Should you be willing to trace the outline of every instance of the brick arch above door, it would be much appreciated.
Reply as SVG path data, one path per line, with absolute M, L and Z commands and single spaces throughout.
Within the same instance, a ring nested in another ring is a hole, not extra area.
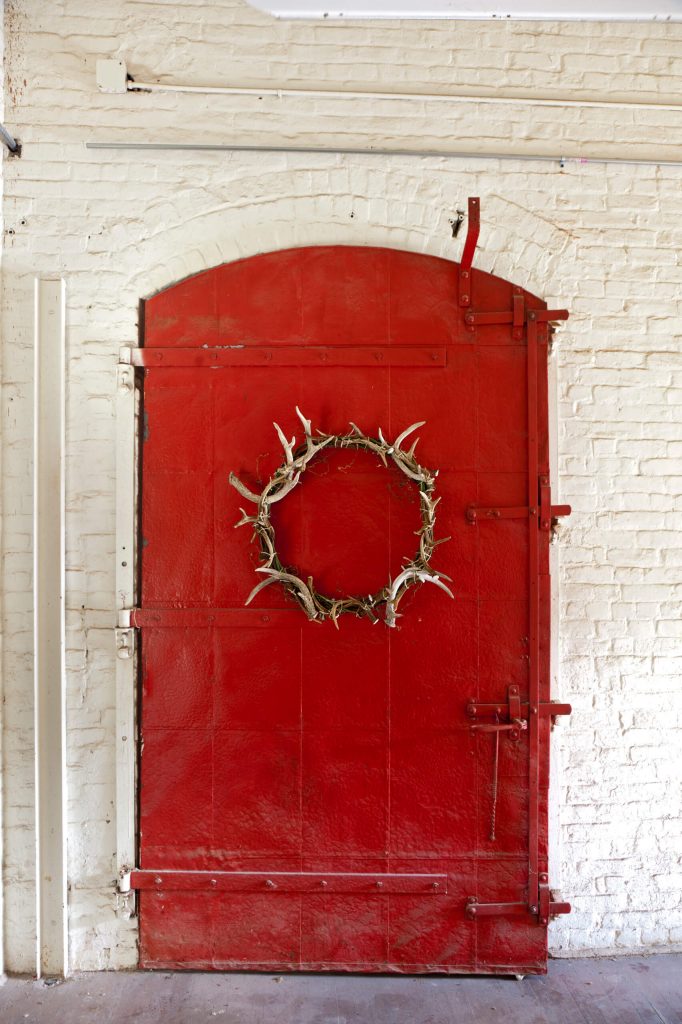
M 464 231 L 453 241 L 450 221 L 463 201 L 452 197 L 467 191 L 481 191 L 485 219 L 476 254 L 476 266 L 545 296 L 550 304 L 562 302 L 566 264 L 576 260 L 575 238 L 524 202 L 523 196 L 507 200 L 489 191 L 494 179 L 486 175 L 468 176 L 464 187 L 460 176 L 421 168 L 408 174 L 403 168 L 372 168 L 371 179 L 367 167 L 337 167 L 333 176 L 328 168 L 294 168 L 285 174 L 264 169 L 258 178 L 260 192 L 249 193 L 254 179 L 244 176 L 245 204 L 223 203 L 204 206 L 199 195 L 189 208 L 178 202 L 160 230 L 153 209 L 148 210 L 136 231 L 130 230 L 129 247 L 135 250 L 134 272 L 121 283 L 121 295 L 136 304 L 140 296 L 148 299 L 188 277 L 229 262 L 293 247 L 338 245 L 390 247 L 453 261 L 460 257 Z M 324 190 L 325 194 L 311 194 L 311 189 Z

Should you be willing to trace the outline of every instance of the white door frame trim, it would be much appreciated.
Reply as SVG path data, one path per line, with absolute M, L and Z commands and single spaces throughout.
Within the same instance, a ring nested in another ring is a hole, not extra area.
M 137 478 L 137 426 L 139 401 L 134 368 L 130 363 L 130 349 L 122 349 L 117 371 L 116 416 L 117 441 L 116 452 L 116 565 L 115 576 L 117 621 L 116 640 L 116 863 L 119 891 L 124 894 L 128 913 L 134 910 L 134 893 L 130 891 L 129 874 L 135 865 L 137 842 L 136 800 L 136 689 L 137 667 L 135 631 L 130 625 L 130 609 L 135 607 L 137 596 L 137 540 L 136 536 L 138 491 Z
M 35 278 L 34 293 L 34 531 L 33 540 L 34 670 L 36 901 L 36 975 L 66 976 L 68 970 L 66 815 L 65 598 L 65 280 Z

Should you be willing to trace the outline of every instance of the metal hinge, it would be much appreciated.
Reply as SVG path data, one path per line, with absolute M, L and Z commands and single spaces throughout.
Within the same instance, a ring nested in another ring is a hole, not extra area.
M 571 515 L 571 505 L 552 505 L 549 476 L 543 474 L 538 479 L 538 505 L 507 507 L 501 506 L 485 507 L 470 503 L 465 510 L 466 521 L 471 525 L 477 525 L 481 520 L 492 521 L 503 519 L 517 519 L 536 518 L 541 531 L 550 532 L 554 523 L 557 518 Z
M 131 659 L 134 655 L 135 651 L 135 628 L 130 625 L 130 613 L 127 609 L 119 612 L 119 625 L 114 629 L 115 637 L 115 645 L 117 657 L 123 660 Z
M 512 310 L 496 311 L 481 311 L 467 310 L 464 316 L 466 327 L 472 333 L 479 326 L 495 326 L 508 324 L 512 326 L 512 335 L 515 340 L 520 340 L 523 335 L 523 331 L 529 312 L 525 308 L 523 296 L 516 293 L 513 297 L 513 306 Z M 569 315 L 568 311 L 564 309 L 546 310 L 538 309 L 530 311 L 534 314 L 533 318 L 536 322 L 553 324 L 559 321 L 568 319 Z
M 459 303 L 460 307 L 469 307 L 471 303 L 471 269 L 474 255 L 480 231 L 480 199 L 476 197 L 468 197 L 468 228 L 459 268 L 458 279 Z
M 566 902 L 552 901 L 548 883 L 540 883 L 540 906 L 530 905 L 522 902 L 514 903 L 481 903 L 476 896 L 471 896 L 466 900 L 465 915 L 471 920 L 476 920 L 477 918 L 494 916 L 503 917 L 525 916 L 529 915 L 536 916 L 539 923 L 546 925 L 550 918 L 562 914 L 567 914 L 571 912 L 571 905 Z M 546 879 L 546 874 L 539 877 Z
M 448 892 L 448 874 L 432 873 L 332 872 L 230 871 L 142 869 L 136 868 L 131 871 L 129 884 L 132 889 L 161 892 L 174 891 L 208 891 L 282 894 L 287 893 L 345 893 L 390 895 L 395 894 L 410 894 L 424 896 L 446 896 Z

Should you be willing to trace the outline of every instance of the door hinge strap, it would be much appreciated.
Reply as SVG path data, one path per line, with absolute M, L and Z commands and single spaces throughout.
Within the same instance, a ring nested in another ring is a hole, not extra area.
M 460 263 L 458 277 L 459 303 L 460 307 L 467 307 L 471 305 L 471 269 L 474 255 L 480 231 L 480 199 L 476 197 L 468 197 L 468 222 L 467 233 Z
M 469 310 L 465 315 L 465 322 L 472 331 L 476 326 L 482 326 L 512 324 L 514 328 L 518 326 L 518 314 L 514 309 L 507 311 L 476 312 Z M 554 322 L 568 319 L 569 313 L 567 309 L 541 310 L 533 310 L 536 322 Z
M 119 627 L 139 629 L 156 628 L 170 629 L 213 628 L 232 628 L 277 627 L 293 625 L 300 621 L 300 615 L 293 609 L 194 607 L 185 608 L 137 608 L 127 609 L 119 612 Z
M 444 874 L 299 872 L 241 872 L 193 870 L 134 869 L 130 876 L 130 887 L 134 889 L 151 890 L 159 892 L 200 890 L 230 892 L 299 893 L 355 893 L 369 895 L 404 894 L 431 896 L 448 895 L 448 876 Z
M 468 505 L 465 512 L 467 522 L 471 525 L 477 525 L 480 520 L 495 521 L 502 519 L 522 519 L 537 517 L 540 512 L 539 529 L 548 532 L 551 528 L 553 519 L 571 514 L 571 505 L 552 505 L 547 501 L 543 502 L 543 497 L 542 493 L 540 508 L 533 506 L 504 507 L 500 506 L 494 507 L 483 507 L 472 504 Z
M 561 914 L 571 913 L 571 904 L 564 902 L 556 902 L 549 900 L 547 904 L 547 917 L 542 917 L 539 907 L 520 902 L 516 903 L 482 903 L 474 896 L 470 896 L 467 901 L 465 912 L 466 916 L 472 920 L 481 917 L 512 917 L 532 915 L 537 915 L 540 923 L 547 923 L 550 917 Z

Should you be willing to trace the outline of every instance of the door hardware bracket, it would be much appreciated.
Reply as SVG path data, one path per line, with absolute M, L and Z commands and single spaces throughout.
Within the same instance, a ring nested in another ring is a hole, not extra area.
M 529 716 L 537 714 L 540 718 L 549 717 L 553 720 L 558 716 L 571 714 L 572 708 L 570 704 L 550 701 L 542 702 L 532 706 L 527 702 L 520 701 L 518 687 L 510 686 L 508 690 L 508 698 L 506 708 L 504 702 L 492 703 L 478 702 L 471 697 L 466 708 L 467 717 L 478 721 L 471 726 L 472 730 L 485 731 L 506 731 L 514 725 L 508 725 L 503 729 L 495 724 L 480 723 L 480 718 L 490 718 L 497 719 L 506 712 L 509 722 L 513 723 L 517 719 L 522 722 L 521 729 L 526 729 Z
M 498 733 L 503 732 L 509 732 L 509 738 L 514 741 L 518 740 L 522 731 L 527 729 L 527 720 L 522 717 L 519 690 L 518 685 L 509 685 L 508 690 L 506 709 L 503 703 L 484 705 L 476 702 L 473 698 L 468 702 L 466 710 L 468 716 L 476 721 L 470 725 L 471 731 Z M 478 719 L 485 716 L 494 718 L 494 722 L 482 722 Z M 507 722 L 501 722 L 499 717 L 506 714 Z
M 497 521 L 501 519 L 522 519 L 533 518 L 537 519 L 541 531 L 550 532 L 557 519 L 571 514 L 571 506 L 566 504 L 556 505 L 551 504 L 551 490 L 548 476 L 541 475 L 538 484 L 539 490 L 538 505 L 505 507 L 501 506 L 479 506 L 474 503 L 467 505 L 465 512 L 466 521 L 471 525 L 477 525 L 481 520 L 490 521 Z
M 464 317 L 466 328 L 472 332 L 479 326 L 496 326 L 508 324 L 512 326 L 512 335 L 515 340 L 519 340 L 522 335 L 524 325 L 528 316 L 528 310 L 521 320 L 520 311 L 521 307 L 515 294 L 512 300 L 516 300 L 513 310 L 503 311 L 478 312 L 468 309 Z M 539 323 L 547 323 L 551 325 L 561 320 L 567 320 L 569 316 L 568 310 L 564 309 L 548 310 L 539 309 L 530 311 L 535 315 L 531 318 Z M 464 304 L 460 300 L 460 305 Z
M 471 303 L 471 269 L 474 255 L 480 231 L 480 199 L 476 197 L 468 197 L 468 228 L 459 268 L 458 282 L 459 288 L 459 307 L 469 307 Z
M 539 882 L 538 893 L 539 897 L 537 910 L 539 923 L 545 925 L 549 922 L 550 919 L 561 914 L 567 914 L 571 912 L 571 903 L 554 901 L 552 896 L 546 872 L 539 875 Z
M 536 916 L 540 924 L 546 925 L 551 917 L 571 912 L 571 904 L 564 902 L 555 902 L 551 900 L 549 887 L 545 885 L 547 893 L 545 898 L 541 892 L 540 907 L 521 902 L 495 903 L 481 903 L 476 896 L 470 896 L 467 900 L 465 911 L 466 917 L 473 921 L 481 917 L 510 917 L 525 916 L 529 914 Z
M 470 525 L 476 525 L 481 519 L 486 520 L 490 520 L 528 518 L 537 515 L 538 510 L 534 507 L 521 506 L 517 507 L 482 507 L 475 504 L 471 504 L 467 506 L 465 514 L 467 521 Z
M 128 660 L 133 657 L 135 649 L 135 629 L 131 627 L 115 627 L 115 644 L 116 654 L 119 659 Z

